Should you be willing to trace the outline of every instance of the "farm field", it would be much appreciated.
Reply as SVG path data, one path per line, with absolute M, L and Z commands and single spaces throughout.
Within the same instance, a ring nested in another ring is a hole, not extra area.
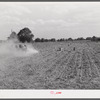
M 0 57 L 1 62 L 0 63 L 0 89 L 100 89 L 100 43 L 98 42 L 94 42 L 79 41 L 75 42 L 59 42 L 33 43 L 33 47 L 39 51 L 39 53 L 35 54 L 30 55 L 32 56 L 22 57 Z

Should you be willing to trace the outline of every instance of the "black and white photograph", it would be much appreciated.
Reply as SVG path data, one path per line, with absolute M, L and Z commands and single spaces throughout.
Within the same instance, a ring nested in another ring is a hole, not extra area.
M 8 90 L 15 90 L 19 89 L 24 90 L 52 90 L 52 89 L 57 90 L 99 90 L 100 88 L 100 2 L 0 2 L 0 89 L 3 90 L 7 89 Z M 51 94 L 55 92 L 51 91 Z M 57 92 L 60 93 L 62 92 Z

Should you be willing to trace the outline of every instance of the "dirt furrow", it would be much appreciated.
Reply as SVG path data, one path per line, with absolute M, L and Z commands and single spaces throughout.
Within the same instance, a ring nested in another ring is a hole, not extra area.
M 82 66 L 81 64 L 82 71 L 81 82 L 84 83 L 88 83 L 90 81 L 91 77 L 91 72 L 89 66 L 90 66 L 89 63 L 89 59 L 88 59 L 86 50 L 83 50 L 82 59 Z
M 90 50 L 89 49 L 87 55 L 89 60 L 91 72 L 92 79 L 98 77 L 99 77 L 99 72 L 97 68 L 97 67 L 94 62 L 93 55 L 92 55 Z
M 96 71 L 99 77 L 100 75 L 100 61 L 98 57 L 97 58 L 97 54 L 96 56 L 94 50 L 91 49 L 90 51 L 90 55 L 93 63 L 94 63 L 94 67 L 95 67 L 97 71 Z
M 75 66 L 76 68 L 76 74 L 77 72 L 76 77 L 76 82 L 80 83 L 81 76 L 82 72 L 81 66 L 82 60 L 82 54 L 83 53 L 79 52 L 77 54 Z
M 74 74 L 75 74 L 73 70 L 70 75 L 70 73 L 66 73 L 68 72 L 68 68 L 65 68 L 69 66 L 66 66 L 70 64 L 69 68 L 70 67 L 74 67 L 72 66 L 75 64 L 71 62 L 73 62 L 72 59 L 74 60 L 74 59 L 76 56 L 76 52 L 71 52 L 70 54 L 66 56 L 66 59 L 64 56 L 65 60 L 64 58 L 61 64 L 60 62 L 58 66 L 57 64 L 55 70 L 54 69 L 52 73 L 47 76 L 49 76 L 46 83 L 46 88 L 52 88 L 50 89 L 54 88 L 52 89 L 61 88 L 68 88 L 67 85 L 69 86 L 68 79 L 70 79 L 74 78 Z M 60 60 L 62 60 L 61 58 Z M 73 69 L 75 68 L 71 68 Z
M 68 79 L 66 80 L 71 79 L 75 77 L 74 69 L 75 67 L 74 68 L 75 64 L 76 52 L 72 52 L 74 53 L 72 55 L 71 53 L 68 61 L 65 66 L 65 67 L 61 76 L 63 79 Z
M 73 53 L 71 52 L 69 53 L 68 53 L 64 55 L 62 55 L 64 56 L 59 58 L 53 63 L 55 64 L 51 64 L 50 70 L 49 68 L 45 73 L 46 73 L 46 76 L 51 77 L 59 77 L 59 76 L 61 72 L 64 68 L 65 67 L 67 62 L 70 57 L 70 55 Z M 56 74 L 58 75 L 55 75 Z

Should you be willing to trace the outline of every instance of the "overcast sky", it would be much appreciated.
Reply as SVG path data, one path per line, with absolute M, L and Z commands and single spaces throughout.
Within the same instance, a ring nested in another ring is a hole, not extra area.
M 33 33 L 35 36 L 36 39 L 38 37 L 43 38 L 53 38 L 53 37 L 58 39 L 59 38 L 66 38 L 73 37 L 71 38 L 83 37 L 94 36 L 100 36 L 100 2 L 4 2 L 0 2 L 0 39 L 5 39 L 10 35 L 11 31 L 12 30 L 18 33 L 20 29 L 26 27 L 30 28 Z

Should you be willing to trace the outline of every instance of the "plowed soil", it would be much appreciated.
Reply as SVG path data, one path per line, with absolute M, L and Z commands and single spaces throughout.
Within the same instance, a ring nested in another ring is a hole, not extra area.
M 33 47 L 38 48 L 36 49 L 40 52 L 39 53 L 30 55 L 31 56 L 19 57 L 0 56 L 0 89 L 100 89 L 100 43 L 98 42 L 82 42 L 78 41 L 80 42 L 57 42 L 37 43 L 33 43 Z

